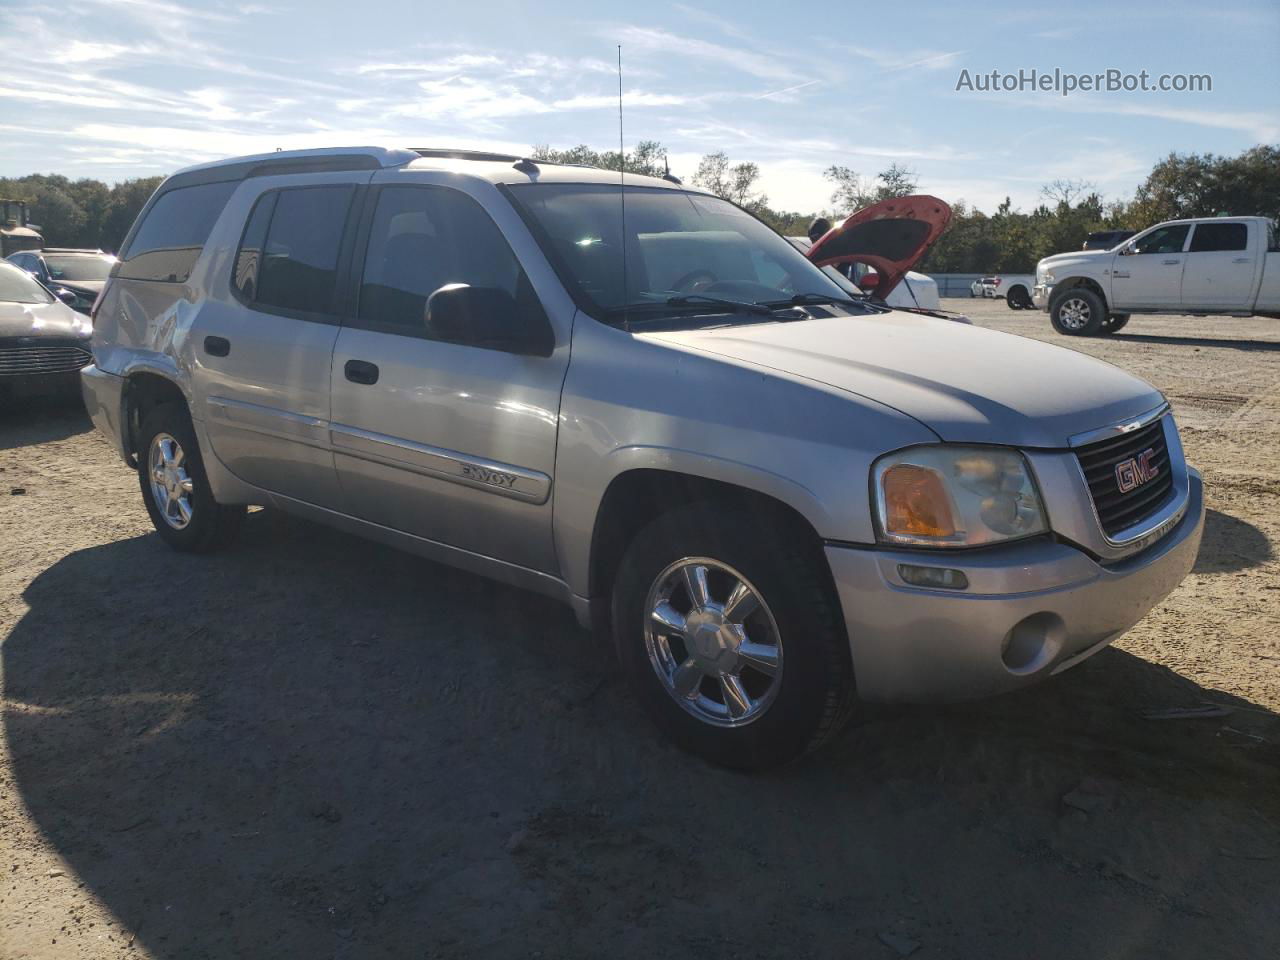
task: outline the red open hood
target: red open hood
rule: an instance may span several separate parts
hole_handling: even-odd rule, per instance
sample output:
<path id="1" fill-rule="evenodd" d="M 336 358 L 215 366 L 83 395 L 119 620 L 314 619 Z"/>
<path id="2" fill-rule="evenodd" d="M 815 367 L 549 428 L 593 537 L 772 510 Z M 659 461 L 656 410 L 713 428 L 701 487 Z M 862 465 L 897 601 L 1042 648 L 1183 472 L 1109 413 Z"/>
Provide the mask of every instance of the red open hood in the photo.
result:
<path id="1" fill-rule="evenodd" d="M 943 232 L 951 218 L 951 210 L 945 202 L 930 195 L 915 195 L 888 199 L 856 212 L 817 240 L 807 252 L 808 258 L 818 266 L 835 265 L 850 262 L 866 263 L 878 273 L 879 281 L 871 295 L 882 300 L 887 296 Z"/>

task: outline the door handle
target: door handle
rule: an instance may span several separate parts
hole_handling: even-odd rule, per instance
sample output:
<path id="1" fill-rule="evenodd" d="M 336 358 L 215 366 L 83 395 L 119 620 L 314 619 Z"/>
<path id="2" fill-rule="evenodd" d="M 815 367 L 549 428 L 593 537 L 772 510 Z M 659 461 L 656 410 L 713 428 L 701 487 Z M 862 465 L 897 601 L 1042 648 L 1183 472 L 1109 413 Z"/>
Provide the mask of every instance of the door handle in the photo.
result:
<path id="1" fill-rule="evenodd" d="M 204 338 L 204 349 L 207 354 L 218 357 L 228 357 L 231 347 L 230 341 L 223 337 L 211 335 Z"/>
<path id="2" fill-rule="evenodd" d="M 1252 259 L 1248 257 L 1239 257 L 1233 259 L 1231 263 L 1240 264 L 1244 264 L 1251 263 Z"/>
<path id="3" fill-rule="evenodd" d="M 344 372 L 346 379 L 354 383 L 366 385 L 375 385 L 379 377 L 379 368 L 374 364 L 363 360 L 351 359 L 344 364 Z"/>
<path id="4" fill-rule="evenodd" d="M 1178 265 L 1181 261 L 1177 257 L 1172 259 L 1166 259 L 1162 261 L 1164 265 Z"/>

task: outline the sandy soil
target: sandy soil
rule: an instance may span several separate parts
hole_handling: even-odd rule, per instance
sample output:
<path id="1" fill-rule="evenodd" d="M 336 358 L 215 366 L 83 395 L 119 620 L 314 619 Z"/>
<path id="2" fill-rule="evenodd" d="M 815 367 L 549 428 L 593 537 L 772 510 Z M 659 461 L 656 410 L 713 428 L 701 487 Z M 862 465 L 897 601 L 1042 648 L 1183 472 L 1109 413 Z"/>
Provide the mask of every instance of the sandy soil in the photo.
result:
<path id="1" fill-rule="evenodd" d="M 152 536 L 134 479 L 72 405 L 26 404 L 0 412 L 0 655 L 4 718 L 0 744 L 0 958 L 425 957 L 1273 958 L 1280 939 L 1280 408 L 1280 325 L 1267 320 L 1139 318 L 1110 340 L 1070 341 L 1052 334 L 1043 315 L 975 301 L 953 301 L 982 323 L 1103 356 L 1155 382 L 1173 401 L 1190 455 L 1208 479 L 1208 532 L 1194 574 L 1126 638 L 1072 672 L 1020 694 L 948 709 L 877 710 L 826 751 L 773 775 L 750 778 L 705 766 L 661 742 L 624 691 L 608 656 L 555 604 L 269 512 L 254 512 L 236 548 L 208 559 L 174 555 Z M 1151 721 L 1144 711 L 1210 703 L 1230 711 L 1212 718 Z"/>

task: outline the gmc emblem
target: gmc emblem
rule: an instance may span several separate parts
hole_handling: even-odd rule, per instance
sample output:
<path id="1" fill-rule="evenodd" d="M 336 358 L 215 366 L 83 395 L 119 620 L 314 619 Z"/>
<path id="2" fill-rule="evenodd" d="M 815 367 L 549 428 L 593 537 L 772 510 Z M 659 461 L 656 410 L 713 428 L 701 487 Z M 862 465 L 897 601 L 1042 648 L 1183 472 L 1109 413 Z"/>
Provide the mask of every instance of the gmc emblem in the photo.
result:
<path id="1" fill-rule="evenodd" d="M 1154 449 L 1149 448 L 1136 457 L 1128 459 L 1117 464 L 1114 469 L 1115 477 L 1118 488 L 1121 493 L 1127 493 L 1155 478 L 1159 472 L 1158 468 L 1151 462 L 1155 453 Z"/>

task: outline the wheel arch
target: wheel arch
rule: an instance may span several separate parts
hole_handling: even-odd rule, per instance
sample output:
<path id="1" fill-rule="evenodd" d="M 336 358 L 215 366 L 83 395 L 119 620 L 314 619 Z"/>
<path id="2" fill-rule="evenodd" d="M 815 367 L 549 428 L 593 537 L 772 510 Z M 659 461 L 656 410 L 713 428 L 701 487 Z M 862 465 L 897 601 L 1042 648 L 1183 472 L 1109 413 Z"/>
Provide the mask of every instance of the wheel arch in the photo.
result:
<path id="1" fill-rule="evenodd" d="M 1094 279 L 1086 276 L 1072 276 L 1054 284 L 1053 291 L 1055 299 L 1063 292 L 1073 289 L 1084 288 L 1089 290 L 1101 298 L 1105 308 L 1110 309 L 1109 299 L 1103 287 Z"/>
<path id="2" fill-rule="evenodd" d="M 620 472 L 611 480 L 599 503 L 590 540 L 588 595 L 593 602 L 593 610 L 607 610 L 607 599 L 627 547 L 637 533 L 663 512 L 674 507 L 700 502 L 737 504 L 751 523 L 770 527 L 776 532 L 788 532 L 798 536 L 803 544 L 821 554 L 823 542 L 813 517 L 775 495 L 737 483 L 679 470 L 654 467 L 636 467 Z"/>
<path id="3" fill-rule="evenodd" d="M 189 410 L 189 399 L 179 384 L 169 374 L 148 367 L 134 370 L 126 375 L 122 398 L 123 412 L 123 448 L 132 466 L 136 466 L 139 452 L 137 446 L 138 433 L 145 418 L 155 407 L 168 402 L 180 403 Z"/>

